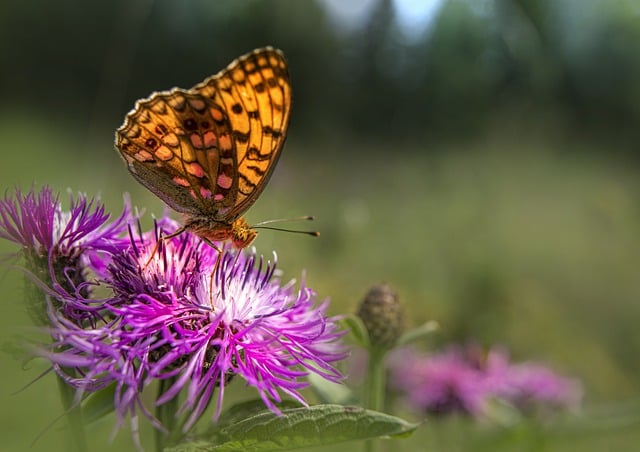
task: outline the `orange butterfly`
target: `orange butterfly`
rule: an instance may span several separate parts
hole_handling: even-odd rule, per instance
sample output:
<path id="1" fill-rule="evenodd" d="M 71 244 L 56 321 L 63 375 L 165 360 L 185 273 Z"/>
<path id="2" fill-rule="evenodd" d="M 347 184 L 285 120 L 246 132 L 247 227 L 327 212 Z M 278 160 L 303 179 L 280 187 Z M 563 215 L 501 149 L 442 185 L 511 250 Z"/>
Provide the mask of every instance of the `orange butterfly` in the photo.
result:
<path id="1" fill-rule="evenodd" d="M 291 88 L 287 66 L 282 51 L 265 46 L 235 60 L 225 69 L 187 90 L 177 88 L 167 91 L 154 93 L 148 98 L 137 101 L 133 110 L 128 113 L 123 124 L 116 132 L 116 147 L 127 164 L 129 170 L 136 179 L 173 209 L 183 215 L 185 225 L 167 237 L 172 237 L 188 230 L 198 235 L 213 246 L 212 242 L 230 240 L 236 248 L 244 248 L 254 240 L 258 233 L 241 217 L 256 200 L 266 185 L 274 169 L 285 141 L 291 108 Z"/>

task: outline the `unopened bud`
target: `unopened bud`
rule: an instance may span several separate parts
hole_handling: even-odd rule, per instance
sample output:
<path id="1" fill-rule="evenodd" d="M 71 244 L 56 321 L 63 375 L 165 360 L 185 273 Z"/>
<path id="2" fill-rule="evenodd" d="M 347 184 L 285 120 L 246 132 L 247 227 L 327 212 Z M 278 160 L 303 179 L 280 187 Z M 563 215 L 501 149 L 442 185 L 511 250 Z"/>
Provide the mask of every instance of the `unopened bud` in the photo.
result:
<path id="1" fill-rule="evenodd" d="M 379 284 L 371 287 L 361 303 L 359 307 L 357 315 L 361 318 L 369 334 L 371 345 L 378 347 L 392 348 L 403 332 L 404 328 L 404 319 L 403 310 L 399 302 L 397 293 L 387 284 Z"/>

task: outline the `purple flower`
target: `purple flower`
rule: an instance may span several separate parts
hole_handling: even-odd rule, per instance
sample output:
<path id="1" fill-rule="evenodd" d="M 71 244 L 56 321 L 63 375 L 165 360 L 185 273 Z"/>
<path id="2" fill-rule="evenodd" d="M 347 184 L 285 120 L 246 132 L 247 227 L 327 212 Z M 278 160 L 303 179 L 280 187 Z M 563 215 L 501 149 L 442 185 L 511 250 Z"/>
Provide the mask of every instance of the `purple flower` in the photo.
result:
<path id="1" fill-rule="evenodd" d="M 21 245 L 29 250 L 42 256 L 51 255 L 55 258 L 62 256 L 71 257 L 88 250 L 114 252 L 122 248 L 123 240 L 119 238 L 126 230 L 126 223 L 131 217 L 129 204 L 125 201 L 125 208 L 121 216 L 111 224 L 106 224 L 109 217 L 102 204 L 81 194 L 76 197 L 70 195 L 70 209 L 66 211 L 62 209 L 58 196 L 54 196 L 50 188 L 45 185 L 38 194 L 32 189 L 25 195 L 17 188 L 12 196 L 6 194 L 4 199 L 0 201 L 0 237 L 7 239 Z"/>
<path id="2" fill-rule="evenodd" d="M 422 411 L 441 414 L 455 412 L 461 412 L 477 416 L 486 415 L 490 399 L 498 399 L 511 404 L 523 411 L 530 411 L 533 407 L 554 408 L 575 408 L 579 405 L 582 394 L 579 381 L 559 376 L 541 364 L 531 363 L 513 364 L 509 362 L 508 355 L 501 349 L 495 348 L 486 353 L 477 347 L 460 347 L 452 346 L 442 353 L 430 355 L 421 355 L 411 350 L 399 350 L 390 360 L 392 385 L 404 394 L 407 401 L 413 408 Z"/>
<path id="3" fill-rule="evenodd" d="M 579 406 L 582 395 L 581 383 L 577 380 L 559 376 L 547 367 L 539 363 L 529 362 L 514 364 L 508 363 L 508 355 L 504 350 L 492 349 L 488 354 L 486 367 L 487 381 L 487 386 L 495 396 L 508 401 L 523 411 L 530 411 L 538 407 L 544 407 L 554 409 L 566 407 L 574 410 Z"/>
<path id="4" fill-rule="evenodd" d="M 0 202 L 0 236 L 22 246 L 27 268 L 44 290 L 56 300 L 58 307 L 62 301 L 66 314 L 71 315 L 73 310 L 87 308 L 76 301 L 88 297 L 90 285 L 86 281 L 87 272 L 91 271 L 97 275 L 104 274 L 109 256 L 129 244 L 122 237 L 131 218 L 131 211 L 127 201 L 120 217 L 109 224 L 109 216 L 100 202 L 92 199 L 87 199 L 84 195 L 70 196 L 70 210 L 64 210 L 57 196 L 53 194 L 50 188 L 45 186 L 37 194 L 33 188 L 25 195 L 17 188 L 12 195 L 7 194 Z M 30 313 L 36 323 L 46 323 L 46 307 L 42 293 L 37 291 L 27 300 Z"/>
<path id="5" fill-rule="evenodd" d="M 113 290 L 114 296 L 105 302 L 103 312 L 104 323 L 94 328 L 80 328 L 53 312 L 55 325 L 51 332 L 56 341 L 44 355 L 56 364 L 56 369 L 69 383 L 83 391 L 93 391 L 115 382 L 116 390 L 114 403 L 120 424 L 129 413 L 134 423 L 140 410 L 159 427 L 141 400 L 141 390 L 155 380 L 164 380 L 166 389 L 155 402 L 160 405 L 175 399 L 181 393 L 186 395 L 177 415 L 186 415 L 185 432 L 195 423 L 213 399 L 216 407 L 215 416 L 219 414 L 226 384 L 238 376 L 254 387 L 267 406 L 275 412 L 284 393 L 305 404 L 299 390 L 309 384 L 301 379 L 312 371 L 331 381 L 340 381 L 341 376 L 331 363 L 344 358 L 345 351 L 339 340 L 344 332 L 338 330 L 336 319 L 326 317 L 327 302 L 316 304 L 315 293 L 302 282 L 296 291 L 292 282 L 282 285 L 276 274 L 276 263 L 266 262 L 254 252 L 233 252 L 224 248 L 221 255 L 197 237 L 186 232 L 169 240 L 164 240 L 154 253 L 155 241 L 148 233 L 140 239 L 132 239 L 130 248 L 114 256 L 104 282 Z M 169 232 L 174 230 L 167 221 L 163 221 Z"/>
<path id="6" fill-rule="evenodd" d="M 452 347 L 445 352 L 437 355 L 421 356 L 411 350 L 406 349 L 400 350 L 391 357 L 391 382 L 394 388 L 405 394 L 407 402 L 415 409 L 426 412 L 442 414 L 454 412 L 461 412 L 473 415 L 478 415 L 482 413 L 486 399 L 485 387 L 481 383 L 483 377 L 480 370 L 470 365 L 462 350 L 458 348 Z"/>

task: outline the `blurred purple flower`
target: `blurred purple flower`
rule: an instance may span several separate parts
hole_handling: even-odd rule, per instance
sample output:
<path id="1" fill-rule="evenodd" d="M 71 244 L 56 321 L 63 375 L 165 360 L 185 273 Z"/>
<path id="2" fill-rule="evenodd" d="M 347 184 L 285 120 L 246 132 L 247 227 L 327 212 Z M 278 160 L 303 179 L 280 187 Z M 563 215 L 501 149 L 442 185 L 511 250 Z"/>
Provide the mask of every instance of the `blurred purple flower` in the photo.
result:
<path id="1" fill-rule="evenodd" d="M 331 364 L 345 357 L 336 319 L 326 317 L 327 301 L 316 305 L 316 294 L 302 282 L 296 292 L 292 282 L 282 285 L 276 274 L 276 264 L 265 261 L 254 252 L 235 252 L 225 249 L 217 264 L 218 253 L 196 236 L 186 232 L 163 243 L 154 253 L 155 238 L 132 239 L 130 248 L 114 256 L 104 283 L 112 288 L 114 296 L 104 303 L 103 317 L 110 320 L 94 328 L 81 328 L 52 311 L 54 326 L 51 332 L 56 341 L 43 355 L 55 363 L 58 373 L 81 392 L 98 390 L 112 382 L 117 386 L 114 403 L 120 425 L 129 413 L 133 424 L 139 411 L 160 427 L 142 403 L 141 390 L 157 379 L 167 381 L 167 389 L 155 402 L 160 405 L 174 399 L 181 393 L 186 395 L 177 415 L 187 414 L 186 431 L 197 421 L 209 404 L 217 389 L 215 416 L 219 416 L 226 383 L 238 375 L 256 389 L 266 405 L 277 414 L 276 404 L 284 393 L 305 404 L 299 390 L 309 384 L 302 379 L 312 371 L 331 381 L 338 381 L 343 377 Z"/>
<path id="2" fill-rule="evenodd" d="M 482 380 L 481 371 L 471 366 L 460 349 L 453 347 L 440 355 L 420 356 L 413 351 L 408 349 L 401 350 L 391 358 L 391 382 L 394 388 L 405 394 L 408 402 L 413 408 L 422 411 L 441 414 L 453 412 L 462 412 L 478 416 L 482 411 L 486 396 L 484 386 L 478 383 Z"/>
<path id="3" fill-rule="evenodd" d="M 462 347 L 452 346 L 440 354 L 422 355 L 408 349 L 398 351 L 390 360 L 392 386 L 403 394 L 409 405 L 420 411 L 441 414 L 455 412 L 460 412 L 476 416 L 486 415 L 489 400 L 498 399 L 511 404 L 523 411 L 539 406 L 545 408 L 578 408 L 582 395 L 579 381 L 559 376 L 543 365 L 534 363 L 510 364 L 507 353 L 497 348 L 491 349 L 486 355 L 477 347 Z"/>
<path id="4" fill-rule="evenodd" d="M 515 364 L 510 364 L 508 354 L 504 350 L 496 348 L 489 351 L 486 362 L 487 387 L 497 397 L 508 401 L 523 411 L 528 411 L 538 407 L 575 409 L 579 406 L 582 396 L 582 390 L 580 382 L 576 379 L 572 379 L 560 376 L 542 364 L 531 362 Z"/>

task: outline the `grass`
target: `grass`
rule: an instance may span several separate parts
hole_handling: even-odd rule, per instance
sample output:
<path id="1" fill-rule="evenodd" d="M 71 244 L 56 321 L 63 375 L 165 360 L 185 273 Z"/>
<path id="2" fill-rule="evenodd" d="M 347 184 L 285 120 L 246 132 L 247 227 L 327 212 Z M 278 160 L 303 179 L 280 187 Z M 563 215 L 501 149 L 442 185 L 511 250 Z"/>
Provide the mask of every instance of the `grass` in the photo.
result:
<path id="1" fill-rule="evenodd" d="M 549 424 L 525 423 L 513 428 L 479 425 L 464 419 L 431 420 L 407 443 L 386 442 L 388 449 L 400 446 L 415 450 L 481 450 L 579 450 L 629 449 L 638 442 L 638 403 L 622 410 L 620 402 L 638 396 L 640 335 L 636 333 L 640 293 L 637 270 L 640 266 L 640 180 L 633 163 L 609 155 L 622 155 L 622 150 L 595 147 L 554 134 L 523 133 L 524 127 L 510 133 L 498 127 L 476 142 L 439 145 L 434 149 L 361 145 L 314 147 L 293 136 L 267 189 L 248 215 L 250 221 L 314 214 L 320 239 L 263 231 L 254 245 L 265 255 L 275 249 L 286 278 L 299 278 L 305 268 L 305 279 L 322 297 L 331 297 L 333 313 L 352 312 L 370 285 L 385 280 L 398 290 L 413 325 L 432 319 L 441 323 L 441 330 L 425 348 L 472 339 L 488 345 L 505 344 L 516 360 L 541 359 L 562 373 L 582 379 L 585 389 L 585 417 Z M 112 213 L 120 211 L 122 192 L 129 191 L 135 204 L 160 215 L 163 205 L 129 176 L 110 145 L 108 131 L 100 145 L 89 147 L 70 125 L 54 126 L 44 121 L 2 118 L 0 124 L 5 150 L 0 173 L 3 189 L 49 183 L 56 189 L 100 193 Z M 23 450 L 61 412 L 50 374 L 22 392 L 12 395 L 46 368 L 41 362 L 22 365 L 3 354 L 2 361 L 4 388 L 0 393 L 1 451 Z M 21 274 L 8 268 L 0 281 L 5 302 L 0 327 L 4 341 L 29 326 L 21 305 Z M 114 444 L 105 444 L 112 426 L 110 417 L 89 428 L 99 443 L 95 450 L 128 449 L 128 432 L 120 432 Z M 57 423 L 31 450 L 64 450 L 63 436 Z M 236 384 L 234 397 L 247 397 L 242 384 Z M 12 253 L 16 249 L 2 241 L 0 251 Z M 612 409 L 610 416 L 597 416 L 604 409 Z"/>

